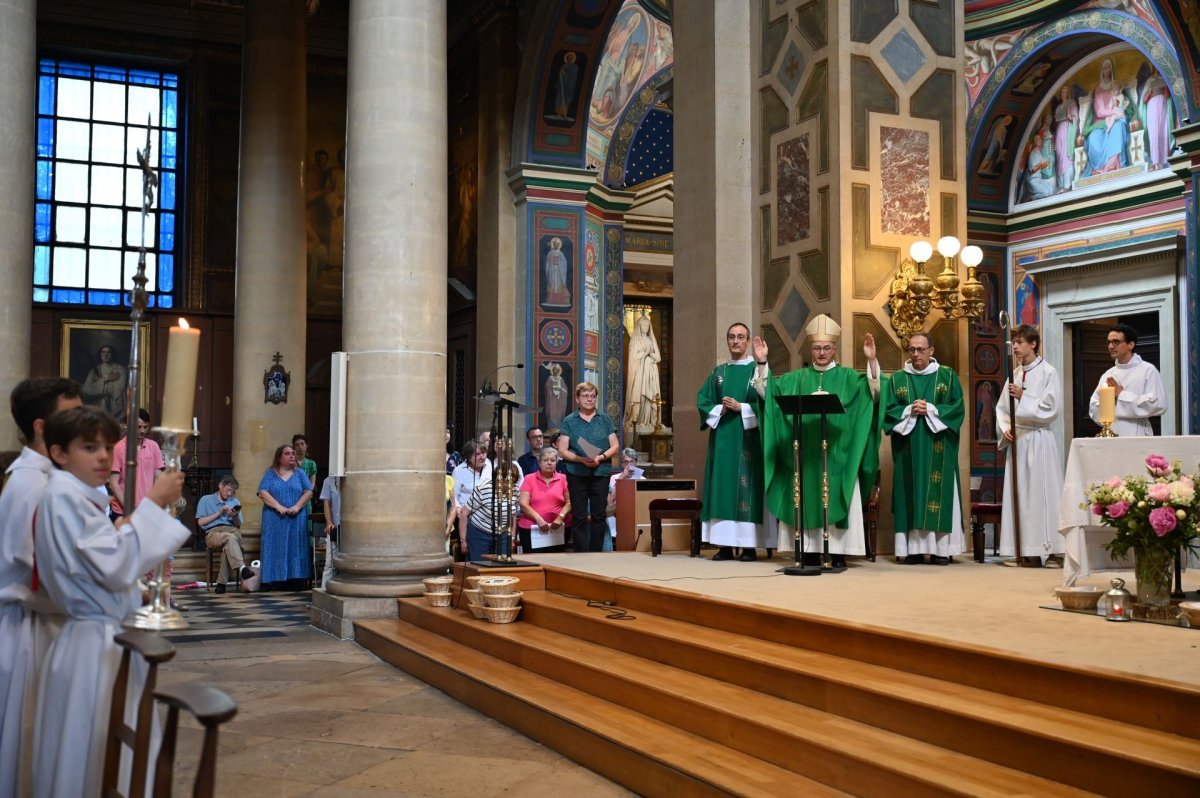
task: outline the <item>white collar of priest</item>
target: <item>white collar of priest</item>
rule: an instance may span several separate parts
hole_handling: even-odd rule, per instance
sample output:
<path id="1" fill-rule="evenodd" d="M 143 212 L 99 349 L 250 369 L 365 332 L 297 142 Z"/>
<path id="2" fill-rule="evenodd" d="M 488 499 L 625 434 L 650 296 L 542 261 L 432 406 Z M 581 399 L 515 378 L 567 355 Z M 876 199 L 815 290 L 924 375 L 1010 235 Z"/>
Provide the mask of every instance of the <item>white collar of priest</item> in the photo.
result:
<path id="1" fill-rule="evenodd" d="M 727 365 L 734 365 L 738 366 L 751 364 L 754 360 L 753 355 L 749 355 L 745 357 L 737 360 L 729 360 Z"/>
<path id="2" fill-rule="evenodd" d="M 1122 364 L 1123 363 L 1114 362 L 1114 367 L 1120 369 L 1130 369 L 1143 364 L 1143 359 L 1135 351 L 1126 363 Z"/>
<path id="3" fill-rule="evenodd" d="M 836 368 L 838 364 L 836 360 L 832 360 L 828 365 L 822 366 L 815 364 L 810 364 L 813 369 L 819 372 L 825 372 L 832 369 Z"/>
<path id="4" fill-rule="evenodd" d="M 929 365 L 923 369 L 919 371 L 913 368 L 911 360 L 906 361 L 904 367 L 904 371 L 911 374 L 918 375 L 926 375 L 935 373 L 939 367 L 938 361 L 934 358 L 931 358 Z"/>

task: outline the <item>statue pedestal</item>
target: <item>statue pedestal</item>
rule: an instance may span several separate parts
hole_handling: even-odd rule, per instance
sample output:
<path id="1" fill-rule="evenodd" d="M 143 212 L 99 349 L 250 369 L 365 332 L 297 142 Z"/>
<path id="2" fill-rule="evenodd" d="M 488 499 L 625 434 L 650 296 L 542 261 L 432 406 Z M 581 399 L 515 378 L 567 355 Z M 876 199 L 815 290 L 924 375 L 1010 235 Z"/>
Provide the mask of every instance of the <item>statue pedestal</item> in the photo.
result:
<path id="1" fill-rule="evenodd" d="M 641 441 L 648 451 L 651 463 L 662 464 L 671 462 L 671 442 L 673 435 L 668 432 L 665 433 L 654 433 L 641 436 Z"/>

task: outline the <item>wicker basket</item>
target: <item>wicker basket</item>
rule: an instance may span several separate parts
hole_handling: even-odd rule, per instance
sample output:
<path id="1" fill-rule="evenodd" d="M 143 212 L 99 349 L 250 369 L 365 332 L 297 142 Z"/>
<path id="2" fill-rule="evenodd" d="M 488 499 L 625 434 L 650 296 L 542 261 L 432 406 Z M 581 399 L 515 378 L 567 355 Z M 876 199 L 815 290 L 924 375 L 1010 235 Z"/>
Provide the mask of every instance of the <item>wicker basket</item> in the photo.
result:
<path id="1" fill-rule="evenodd" d="M 439 593 L 441 592 L 426 592 L 424 595 L 431 606 L 438 607 L 449 607 L 452 599 L 452 594 L 449 592 Z"/>
<path id="2" fill-rule="evenodd" d="M 466 576 L 466 581 L 469 587 L 476 590 L 479 586 L 478 584 L 480 580 L 484 579 L 486 577 L 479 575 Z"/>
<path id="3" fill-rule="evenodd" d="M 448 591 L 453 582 L 453 576 L 446 575 L 446 576 L 431 577 L 423 580 L 426 592 L 444 592 Z"/>
<path id="4" fill-rule="evenodd" d="M 1185 614 L 1188 619 L 1189 625 L 1193 628 L 1200 628 L 1200 601 L 1184 601 L 1178 605 L 1180 610 Z"/>
<path id="5" fill-rule="evenodd" d="M 515 621 L 521 610 L 520 606 L 508 608 L 485 607 L 482 608 L 488 621 L 494 623 L 510 623 Z"/>
<path id="6" fill-rule="evenodd" d="M 514 593 L 491 594 L 483 594 L 483 602 L 485 606 L 495 608 L 510 608 L 519 606 L 521 602 L 522 592 L 512 592 Z"/>
<path id="7" fill-rule="evenodd" d="M 480 619 L 486 619 L 485 606 L 480 604 L 469 603 L 468 608 L 475 618 Z"/>
<path id="8" fill-rule="evenodd" d="M 1101 588 L 1093 586 L 1076 586 L 1074 587 L 1061 587 L 1056 589 L 1056 594 L 1065 609 L 1095 610 L 1099 602 L 1105 591 Z"/>
<path id="9" fill-rule="evenodd" d="M 481 578 L 477 586 L 486 594 L 511 593 L 520 580 L 516 577 L 506 576 L 493 576 Z"/>
<path id="10" fill-rule="evenodd" d="M 483 604 L 482 594 L 482 590 L 475 588 L 466 588 L 461 591 L 469 603 L 476 604 Z"/>

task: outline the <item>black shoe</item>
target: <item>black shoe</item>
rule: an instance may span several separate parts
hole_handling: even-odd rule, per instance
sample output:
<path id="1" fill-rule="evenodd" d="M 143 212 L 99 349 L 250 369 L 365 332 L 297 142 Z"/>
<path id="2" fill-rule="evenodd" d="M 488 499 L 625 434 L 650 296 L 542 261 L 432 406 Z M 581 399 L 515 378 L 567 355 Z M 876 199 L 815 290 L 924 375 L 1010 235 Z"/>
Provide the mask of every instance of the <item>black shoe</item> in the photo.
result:
<path id="1" fill-rule="evenodd" d="M 711 559 L 714 561 L 725 561 L 734 559 L 734 555 L 732 547 L 721 547 L 718 551 Z"/>
<path id="2" fill-rule="evenodd" d="M 903 558 L 901 562 L 903 564 L 924 564 L 924 555 L 918 554 L 910 554 Z"/>
<path id="3" fill-rule="evenodd" d="M 831 554 L 832 567 L 837 568 L 843 568 L 847 567 L 845 555 L 839 554 Z"/>
<path id="4" fill-rule="evenodd" d="M 224 583 L 218 583 L 213 590 L 217 594 L 223 594 L 227 592 L 227 585 Z"/>
<path id="5" fill-rule="evenodd" d="M 248 580 L 254 576 L 254 572 L 251 568 L 247 566 L 243 566 L 241 570 L 241 576 L 243 580 Z"/>
<path id="6" fill-rule="evenodd" d="M 931 555 L 930 560 L 931 564 L 935 565 L 944 566 L 948 565 L 952 562 L 952 558 L 948 556 Z"/>
<path id="7" fill-rule="evenodd" d="M 757 560 L 756 549 L 752 548 L 743 548 L 741 554 L 738 559 L 742 562 L 752 562 Z"/>

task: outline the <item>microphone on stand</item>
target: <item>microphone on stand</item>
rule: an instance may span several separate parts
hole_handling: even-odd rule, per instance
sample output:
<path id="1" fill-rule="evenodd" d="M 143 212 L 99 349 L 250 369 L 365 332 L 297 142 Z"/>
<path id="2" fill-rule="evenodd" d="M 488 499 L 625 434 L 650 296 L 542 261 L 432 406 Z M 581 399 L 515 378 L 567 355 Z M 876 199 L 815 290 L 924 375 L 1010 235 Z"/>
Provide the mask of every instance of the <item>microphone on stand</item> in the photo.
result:
<path id="1" fill-rule="evenodd" d="M 479 392 L 479 396 L 492 395 L 500 395 L 491 385 L 490 382 L 491 377 L 496 375 L 499 371 L 508 368 L 524 369 L 524 363 L 503 365 L 490 372 L 482 383 Z M 516 392 L 509 386 L 510 394 Z"/>

